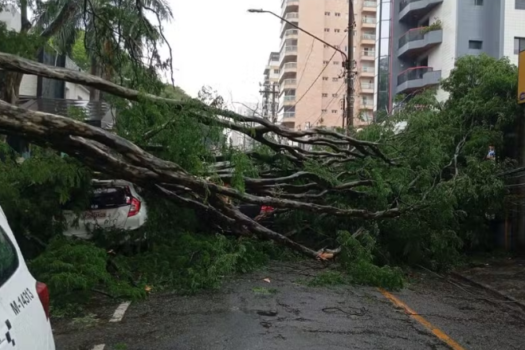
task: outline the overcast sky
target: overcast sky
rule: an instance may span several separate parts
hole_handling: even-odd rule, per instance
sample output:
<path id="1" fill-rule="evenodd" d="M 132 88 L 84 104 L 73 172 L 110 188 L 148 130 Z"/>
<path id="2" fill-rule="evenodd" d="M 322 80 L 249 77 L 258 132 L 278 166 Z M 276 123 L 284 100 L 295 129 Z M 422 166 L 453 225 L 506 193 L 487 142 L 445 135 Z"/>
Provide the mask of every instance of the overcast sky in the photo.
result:
<path id="1" fill-rule="evenodd" d="M 279 36 L 280 20 L 269 14 L 255 14 L 246 12 L 250 8 L 261 8 L 279 13 L 281 0 L 168 0 L 172 8 L 175 20 L 165 27 L 165 34 L 173 49 L 175 83 L 194 97 L 203 85 L 208 85 L 217 90 L 227 101 L 244 102 L 256 102 L 260 100 L 258 83 L 262 82 L 264 68 L 271 51 L 278 51 L 280 42 Z"/>

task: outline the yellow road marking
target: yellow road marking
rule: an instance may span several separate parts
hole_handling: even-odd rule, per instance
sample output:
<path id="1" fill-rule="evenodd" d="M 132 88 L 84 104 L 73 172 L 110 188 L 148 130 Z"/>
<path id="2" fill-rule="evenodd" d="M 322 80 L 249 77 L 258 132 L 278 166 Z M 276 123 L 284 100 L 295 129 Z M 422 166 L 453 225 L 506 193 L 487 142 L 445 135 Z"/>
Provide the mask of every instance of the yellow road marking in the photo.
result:
<path id="1" fill-rule="evenodd" d="M 452 339 L 442 331 L 431 324 L 431 323 L 421 316 L 407 305 L 390 293 L 380 288 L 379 289 L 380 292 L 395 305 L 404 309 L 407 314 L 426 328 L 430 331 L 439 339 L 448 345 L 451 349 L 456 350 L 465 350 L 462 346 Z"/>

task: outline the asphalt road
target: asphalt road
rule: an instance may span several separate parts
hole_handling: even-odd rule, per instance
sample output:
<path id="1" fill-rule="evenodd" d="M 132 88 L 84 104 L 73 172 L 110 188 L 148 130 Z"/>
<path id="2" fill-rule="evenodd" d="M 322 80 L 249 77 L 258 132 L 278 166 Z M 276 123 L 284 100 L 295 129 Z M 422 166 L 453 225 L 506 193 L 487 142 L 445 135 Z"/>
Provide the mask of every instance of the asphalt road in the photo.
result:
<path id="1" fill-rule="evenodd" d="M 108 322 L 117 305 L 100 305 L 90 322 L 57 321 L 54 328 L 58 350 L 91 350 L 96 345 L 105 344 L 104 349 L 127 350 L 151 349 L 162 350 L 249 350 L 368 349 L 372 350 L 387 349 L 419 350 L 426 349 L 465 349 L 486 350 L 525 349 L 525 312 L 477 288 L 445 280 L 429 275 L 415 281 L 405 290 L 391 295 L 419 315 L 411 317 L 404 308 L 395 304 L 376 288 L 347 286 L 334 288 L 309 288 L 302 283 L 320 271 L 302 264 L 276 264 L 263 271 L 243 276 L 229 282 L 221 291 L 188 297 L 172 295 L 153 295 L 146 301 L 132 304 L 120 323 Z M 271 283 L 264 282 L 263 278 L 270 278 Z"/>

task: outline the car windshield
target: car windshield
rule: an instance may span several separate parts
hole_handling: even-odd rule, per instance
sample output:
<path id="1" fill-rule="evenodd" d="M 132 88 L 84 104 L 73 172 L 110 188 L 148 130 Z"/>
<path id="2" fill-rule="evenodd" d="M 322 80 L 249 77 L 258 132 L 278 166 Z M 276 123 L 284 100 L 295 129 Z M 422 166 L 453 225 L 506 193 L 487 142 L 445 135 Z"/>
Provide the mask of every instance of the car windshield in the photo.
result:
<path id="1" fill-rule="evenodd" d="M 0 287 L 11 277 L 16 270 L 18 266 L 18 257 L 15 249 L 12 243 L 7 235 L 0 226 Z"/>

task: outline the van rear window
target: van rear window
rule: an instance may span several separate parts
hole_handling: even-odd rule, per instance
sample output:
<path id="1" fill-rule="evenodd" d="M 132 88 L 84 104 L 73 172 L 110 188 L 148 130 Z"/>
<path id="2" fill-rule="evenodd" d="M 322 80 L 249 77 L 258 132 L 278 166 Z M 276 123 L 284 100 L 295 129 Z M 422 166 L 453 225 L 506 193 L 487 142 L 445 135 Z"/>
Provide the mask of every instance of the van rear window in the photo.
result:
<path id="1" fill-rule="evenodd" d="M 12 276 L 17 269 L 19 264 L 18 257 L 17 253 L 14 246 L 7 235 L 0 226 L 0 287 Z"/>

